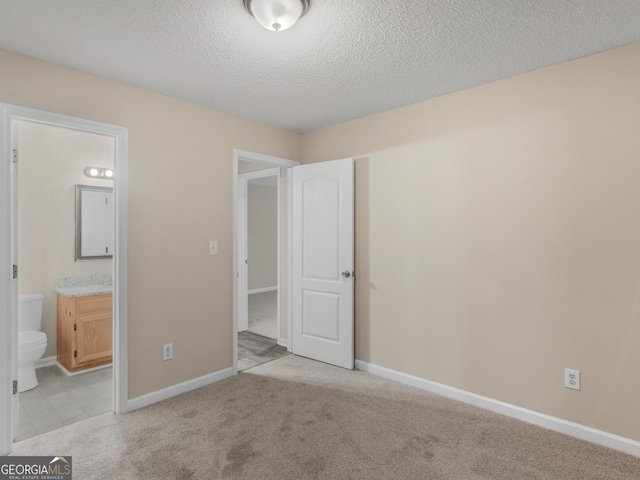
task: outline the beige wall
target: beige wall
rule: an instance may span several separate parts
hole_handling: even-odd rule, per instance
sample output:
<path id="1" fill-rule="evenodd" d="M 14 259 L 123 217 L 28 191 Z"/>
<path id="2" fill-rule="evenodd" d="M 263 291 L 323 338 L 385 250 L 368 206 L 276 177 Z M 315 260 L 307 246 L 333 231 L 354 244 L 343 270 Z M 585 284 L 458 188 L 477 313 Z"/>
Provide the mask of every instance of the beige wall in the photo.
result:
<path id="1" fill-rule="evenodd" d="M 304 135 L 301 154 L 304 163 L 356 156 L 356 357 L 362 360 L 640 441 L 640 384 L 637 380 L 640 356 L 640 43 Z M 582 392 L 572 391 L 563 387 L 564 367 L 582 370 Z"/>
<path id="2" fill-rule="evenodd" d="M 254 172 L 267 169 L 274 168 L 273 165 L 252 162 L 244 160 L 238 160 L 238 174 Z M 255 152 L 258 153 L 260 152 Z"/>
<path id="3" fill-rule="evenodd" d="M 248 240 L 247 244 L 248 250 L 248 287 L 249 291 L 260 289 L 277 287 L 277 262 L 278 256 L 277 245 L 278 235 L 277 222 L 278 216 L 277 209 L 278 203 L 277 188 L 253 184 L 249 181 L 247 190 L 247 218 Z"/>
<path id="4" fill-rule="evenodd" d="M 5 51 L 0 49 L 0 101 L 127 127 L 129 134 L 129 205 L 128 242 L 129 398 L 134 397 L 229 367 L 232 363 L 232 170 L 233 147 L 285 158 L 298 159 L 299 135 L 115 82 Z M 162 344 L 174 342 L 174 360 L 162 362 L 161 355 Z M 219 255 L 208 256 L 208 240 L 219 240 Z"/>
<path id="5" fill-rule="evenodd" d="M 48 343 L 44 357 L 56 355 L 56 295 L 54 291 L 54 279 L 60 277 L 112 273 L 112 263 L 110 259 L 75 262 L 75 184 L 113 186 L 113 181 L 87 178 L 83 173 L 84 166 L 113 168 L 114 150 L 114 140 L 108 137 L 28 122 L 20 121 L 18 125 L 19 177 L 18 193 L 18 263 L 20 270 L 18 281 L 18 294 L 43 293 L 43 306 L 42 331 L 46 333 Z"/>

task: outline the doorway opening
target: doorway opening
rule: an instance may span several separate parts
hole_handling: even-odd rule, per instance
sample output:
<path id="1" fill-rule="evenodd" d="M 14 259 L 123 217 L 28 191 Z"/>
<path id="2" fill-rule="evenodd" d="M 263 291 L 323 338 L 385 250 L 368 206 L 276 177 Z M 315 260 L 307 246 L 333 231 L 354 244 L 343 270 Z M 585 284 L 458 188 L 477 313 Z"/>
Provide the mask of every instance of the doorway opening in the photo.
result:
<path id="1" fill-rule="evenodd" d="M 246 252 L 247 212 L 242 200 L 248 196 L 243 191 L 248 176 L 271 176 L 270 172 L 254 173 L 278 166 L 279 174 L 275 172 L 279 187 L 287 186 L 277 197 L 283 200 L 278 208 L 279 218 L 277 314 L 281 320 L 277 344 L 286 345 L 289 352 L 352 370 L 354 359 L 354 161 L 349 158 L 300 166 L 294 162 L 242 151 L 234 150 L 233 178 L 234 220 L 233 344 L 233 359 L 234 373 L 238 373 L 238 333 L 248 329 L 248 265 L 252 262 Z"/>
<path id="2" fill-rule="evenodd" d="M 235 268 L 234 295 L 234 371 L 242 371 L 287 354 L 290 350 L 290 307 L 289 282 L 290 233 L 289 226 L 290 204 L 289 199 L 290 167 L 298 163 L 264 155 L 234 150 L 234 262 Z"/>
<path id="3" fill-rule="evenodd" d="M 83 172 L 88 166 L 114 171 L 115 140 L 111 137 L 23 120 L 14 121 L 19 161 L 17 213 L 18 217 L 18 301 L 19 421 L 16 442 L 113 410 L 112 338 L 113 240 L 113 180 L 109 177 L 90 178 Z M 23 367 L 24 330 L 34 330 L 41 333 L 47 344 L 41 348 L 42 356 L 34 362 L 36 379 L 28 383 L 23 376 L 34 372 Z M 105 303 L 104 308 L 92 310 L 91 316 L 75 315 L 71 317 L 61 314 L 61 303 L 76 311 L 75 306 L 98 301 Z M 41 316 L 28 319 L 23 312 L 31 297 L 41 308 Z M 21 322 L 32 321 L 38 323 L 27 329 Z"/>
<path id="4" fill-rule="evenodd" d="M 0 199 L 0 221 L 2 225 L 0 260 L 0 273 L 15 272 L 0 282 L 0 347 L 0 382 L 14 385 L 12 390 L 3 390 L 0 396 L 0 454 L 10 453 L 12 443 L 106 411 L 125 413 L 127 409 L 126 277 L 127 129 L 100 123 L 7 104 L 0 104 L 0 166 L 3 178 Z M 109 223 L 108 238 L 103 238 L 109 256 L 77 249 L 75 240 L 81 224 L 76 221 L 77 185 L 91 185 L 93 189 L 110 190 L 111 205 L 102 206 L 103 218 Z M 70 346 L 75 363 L 66 363 L 60 359 L 61 342 L 65 334 L 60 325 L 58 292 L 65 291 L 74 303 L 87 292 L 70 292 L 74 287 L 84 291 L 89 287 L 97 290 L 100 301 L 90 303 L 101 312 L 76 309 L 71 331 L 88 335 Z M 39 344 L 43 353 L 25 370 L 22 332 L 37 334 L 47 339 Z M 113 174 L 113 180 L 97 183 L 85 173 L 86 167 L 95 167 Z M 43 312 L 28 316 L 22 303 L 33 300 Z M 96 232 L 86 231 L 88 245 L 96 246 Z M 36 319 L 37 324 L 26 324 L 22 321 L 27 317 Z M 96 218 L 85 216 L 85 227 Z"/>
<path id="5" fill-rule="evenodd" d="M 287 354 L 286 347 L 278 344 L 281 334 L 279 308 L 279 241 L 280 169 L 241 160 L 239 166 L 239 198 L 238 206 L 242 220 L 239 242 L 245 266 L 242 285 L 243 299 L 246 291 L 246 308 L 242 309 L 243 315 L 238 322 L 238 370 L 242 371 Z"/>

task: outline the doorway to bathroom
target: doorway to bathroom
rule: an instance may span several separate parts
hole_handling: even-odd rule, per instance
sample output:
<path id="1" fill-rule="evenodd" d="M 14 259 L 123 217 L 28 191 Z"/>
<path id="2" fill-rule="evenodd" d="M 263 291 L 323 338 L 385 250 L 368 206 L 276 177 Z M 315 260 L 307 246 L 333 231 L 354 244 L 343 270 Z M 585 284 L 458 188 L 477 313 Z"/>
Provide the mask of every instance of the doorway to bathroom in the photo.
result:
<path id="1" fill-rule="evenodd" d="M 0 424 L 8 426 L 0 440 L 0 453 L 10 451 L 10 440 L 19 441 L 106 412 L 125 413 L 126 404 L 126 243 L 126 129 L 0 103 L 3 138 L 11 141 L 2 145 L 2 168 L 12 171 L 9 192 L 0 201 L 3 213 L 10 211 L 9 219 L 3 214 L 3 243 L 7 237 L 9 249 L 2 251 L 2 270 L 11 262 L 19 273 L 9 285 L 3 284 L 0 290 L 3 306 L 0 334 L 8 332 L 9 348 L 3 352 L 0 377 L 12 379 L 16 393 L 0 400 Z M 35 369 L 35 377 L 27 381 L 29 368 L 25 369 L 23 319 L 37 317 L 39 332 L 30 322 L 28 334 L 40 333 L 47 343 L 30 366 Z M 42 310 L 36 315 L 25 315 L 24 299 L 36 297 Z M 88 196 L 83 200 L 79 185 L 100 192 L 102 207 L 96 209 L 96 197 Z M 84 237 L 85 249 L 77 248 Z"/>
<path id="2" fill-rule="evenodd" d="M 112 318 L 113 258 L 108 246 L 94 248 L 93 256 L 78 256 L 76 247 L 85 236 L 84 245 L 91 243 L 113 244 L 113 176 L 92 176 L 87 167 L 106 172 L 114 172 L 115 139 L 105 136 L 20 119 L 15 124 L 19 161 L 18 190 L 18 264 L 20 268 L 18 279 L 19 390 L 20 396 L 18 433 L 15 442 L 113 410 L 112 337 Z M 25 295 L 40 294 L 41 303 L 41 328 L 31 326 L 46 335 L 46 346 L 41 358 L 35 359 L 35 380 L 29 384 L 24 378 L 23 327 L 20 322 L 24 315 Z M 105 307 L 91 310 L 91 317 L 86 320 L 76 312 L 73 318 L 60 312 L 61 302 L 70 313 L 77 302 L 103 302 Z M 96 360 L 85 364 L 77 355 L 81 345 L 93 349 Z M 82 196 L 85 191 L 96 192 L 96 199 Z M 72 333 L 66 328 L 70 321 L 75 328 Z M 85 331 L 81 338 L 77 334 Z"/>

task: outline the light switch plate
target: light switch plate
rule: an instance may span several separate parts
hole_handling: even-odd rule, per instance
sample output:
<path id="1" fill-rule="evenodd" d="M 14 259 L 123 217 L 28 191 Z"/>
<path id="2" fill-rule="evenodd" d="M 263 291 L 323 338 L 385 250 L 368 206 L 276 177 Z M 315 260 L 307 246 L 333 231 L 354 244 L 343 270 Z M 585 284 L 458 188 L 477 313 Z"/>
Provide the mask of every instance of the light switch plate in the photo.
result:
<path id="1" fill-rule="evenodd" d="M 210 240 L 209 243 L 209 255 L 217 255 L 218 253 L 218 242 L 214 240 Z"/>

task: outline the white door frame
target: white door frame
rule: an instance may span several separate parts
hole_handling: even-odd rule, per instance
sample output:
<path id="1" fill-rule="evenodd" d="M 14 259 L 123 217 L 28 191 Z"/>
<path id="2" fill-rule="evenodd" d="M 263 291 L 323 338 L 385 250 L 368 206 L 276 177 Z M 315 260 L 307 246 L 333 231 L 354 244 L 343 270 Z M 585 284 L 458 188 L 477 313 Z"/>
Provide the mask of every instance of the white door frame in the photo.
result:
<path id="1" fill-rule="evenodd" d="M 115 223 L 115 249 L 113 263 L 114 290 L 113 294 L 114 330 L 114 413 L 126 413 L 128 396 L 127 313 L 127 204 L 128 132 L 126 128 L 8 104 L 0 103 L 0 298 L 0 456 L 11 452 L 13 439 L 12 428 L 12 406 L 14 399 L 12 392 L 12 383 L 17 374 L 17 324 L 17 282 L 12 280 L 13 259 L 12 254 L 13 232 L 12 223 L 13 207 L 11 181 L 11 168 L 14 146 L 13 130 L 17 119 L 113 137 L 115 145 L 114 171 Z"/>
<path id="2" fill-rule="evenodd" d="M 291 168 L 300 164 L 298 162 L 262 154 L 242 150 L 234 148 L 233 153 L 233 229 L 233 311 L 232 330 L 233 352 L 233 374 L 237 374 L 238 370 L 238 317 L 240 285 L 239 274 L 244 262 L 240 259 L 239 236 L 239 228 L 241 219 L 239 217 L 239 185 L 238 162 L 241 160 L 278 167 Z M 287 204 L 288 231 L 289 245 L 291 245 L 292 233 L 291 225 L 292 213 L 291 197 L 292 175 L 288 175 Z M 292 318 L 289 314 L 288 323 L 289 351 L 291 351 Z M 292 264 L 291 249 L 289 249 L 288 260 L 289 278 L 292 279 L 291 272 Z M 289 312 L 291 312 L 291 281 L 289 281 L 288 290 Z"/>
<path id="3" fill-rule="evenodd" d="M 238 174 L 238 245 L 238 261 L 239 265 L 238 290 L 238 331 L 248 330 L 248 316 L 247 301 L 249 292 L 248 287 L 248 242 L 249 238 L 248 231 L 248 186 L 250 180 L 276 176 L 277 214 L 276 224 L 277 228 L 277 261 L 276 286 L 279 292 L 280 286 L 280 220 L 281 194 L 280 181 L 280 169 L 276 167 L 246 173 Z M 276 308 L 277 330 L 277 340 L 280 344 L 280 296 L 278 292 L 278 299 Z"/>

